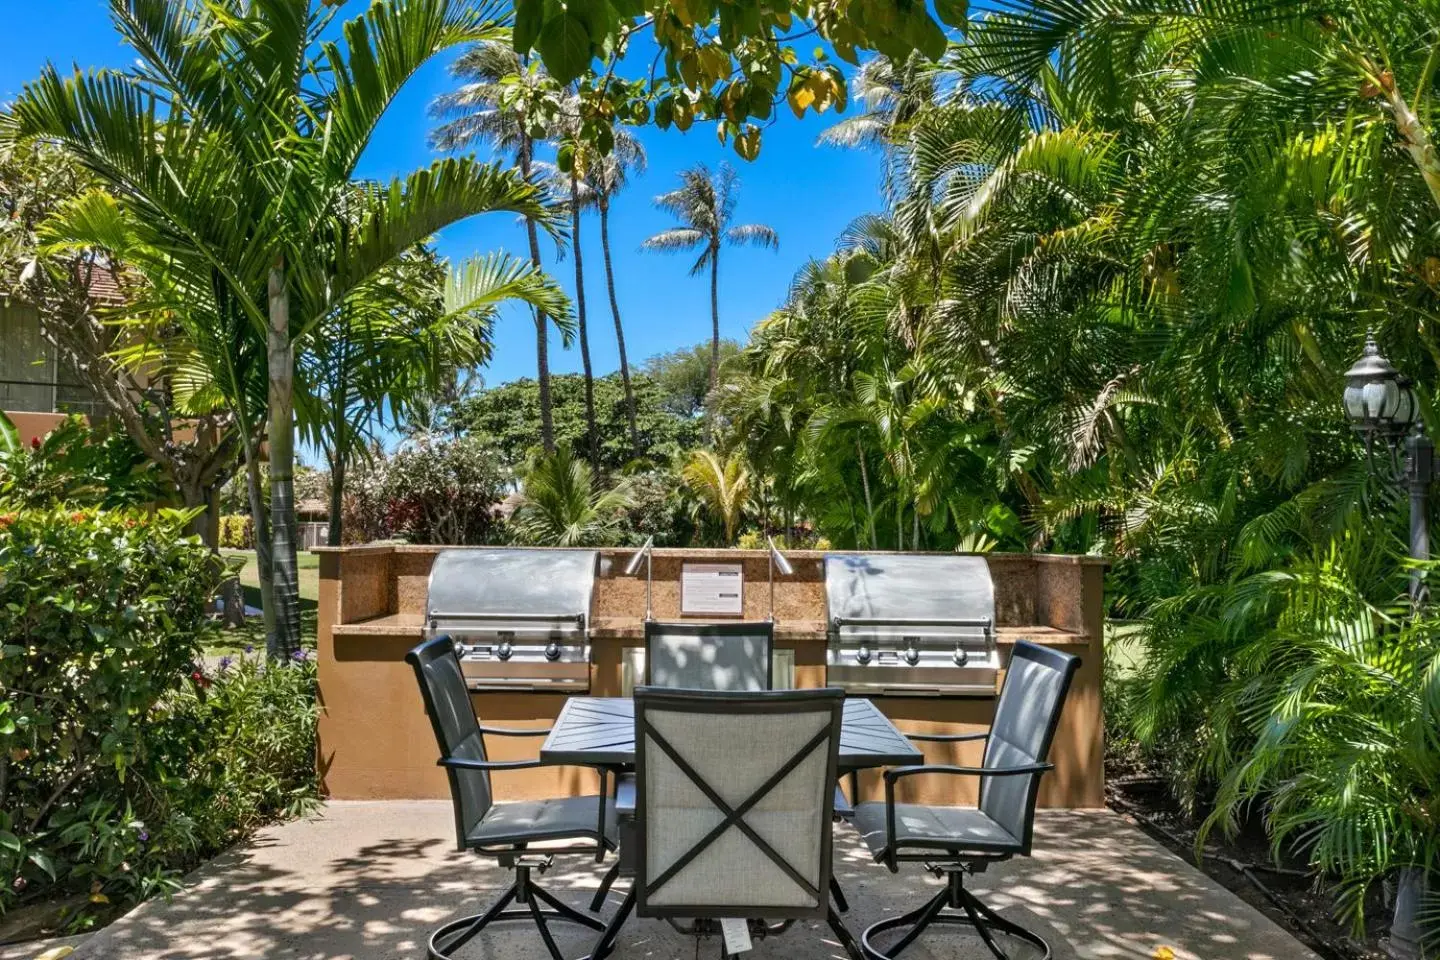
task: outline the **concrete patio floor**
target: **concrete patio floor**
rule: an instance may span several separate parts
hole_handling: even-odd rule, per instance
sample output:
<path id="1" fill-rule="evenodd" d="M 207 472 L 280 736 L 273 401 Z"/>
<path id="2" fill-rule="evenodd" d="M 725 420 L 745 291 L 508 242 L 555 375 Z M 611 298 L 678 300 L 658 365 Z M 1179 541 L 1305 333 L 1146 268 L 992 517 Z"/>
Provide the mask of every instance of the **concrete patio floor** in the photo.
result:
<path id="1" fill-rule="evenodd" d="M 296 958 L 300 960 L 379 960 L 423 958 L 428 932 L 451 917 L 478 911 L 511 878 L 487 861 L 453 851 L 453 816 L 448 802 L 335 802 L 314 819 L 277 826 L 198 870 L 173 900 L 147 903 L 93 937 L 73 955 L 74 960 L 208 960 L 212 958 Z M 1301 960 L 1315 955 L 1270 920 L 1112 812 L 1042 812 L 1037 819 L 1035 857 L 1000 865 L 970 882 L 988 903 L 1049 939 L 1058 960 L 1155 957 L 1162 946 L 1182 960 Z M 837 828 L 836 869 L 852 904 L 846 922 L 856 934 L 879 918 L 910 910 L 932 895 L 941 883 L 911 864 L 897 876 L 872 863 L 852 829 Z M 620 939 L 616 960 L 689 960 L 697 955 L 695 943 L 659 921 L 631 919 Z M 844 956 L 823 925 L 800 923 L 780 938 L 757 942 L 752 959 L 824 960 Z M 533 928 L 520 923 L 483 935 L 459 953 L 467 960 L 549 960 Z M 597 886 L 604 868 L 582 858 L 567 858 L 540 882 L 570 903 L 581 904 Z M 905 954 L 906 960 L 979 960 L 990 956 L 974 938 L 945 933 L 916 942 Z M 586 953 L 593 934 L 559 926 L 557 939 L 568 957 Z M 698 957 L 718 958 L 719 941 L 703 941 Z M 607 915 L 620 899 L 613 891 Z"/>

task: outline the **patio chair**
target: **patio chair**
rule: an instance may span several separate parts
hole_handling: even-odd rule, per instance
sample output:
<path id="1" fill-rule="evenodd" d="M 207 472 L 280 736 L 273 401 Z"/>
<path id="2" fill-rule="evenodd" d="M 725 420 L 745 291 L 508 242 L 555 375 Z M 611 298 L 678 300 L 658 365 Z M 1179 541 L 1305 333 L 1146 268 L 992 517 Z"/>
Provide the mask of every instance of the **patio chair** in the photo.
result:
<path id="1" fill-rule="evenodd" d="M 723 623 L 658 622 L 646 621 L 646 685 L 678 689 L 754 692 L 773 689 L 774 625 L 772 621 Z M 847 820 L 853 812 L 844 793 L 837 785 L 834 801 L 835 815 Z M 623 805 L 633 793 L 633 782 L 627 775 L 617 781 L 617 797 Z M 848 901 L 836 881 L 831 888 L 841 913 L 848 911 Z M 591 909 L 599 909 L 599 901 L 594 901 Z"/>
<path id="2" fill-rule="evenodd" d="M 633 908 L 641 917 L 664 918 L 685 933 L 703 937 L 721 932 L 720 919 L 745 920 L 752 937 L 778 934 L 799 918 L 825 919 L 852 959 L 862 960 L 858 945 L 829 903 L 827 891 L 832 869 L 832 803 L 843 711 L 843 692 L 834 688 L 750 693 L 690 691 L 642 687 L 635 691 L 637 798 L 636 879 L 591 956 L 600 956 L 612 949 L 621 924 Z"/>
<path id="3" fill-rule="evenodd" d="M 885 802 L 856 804 L 854 823 L 877 860 L 896 873 L 900 862 L 924 862 L 936 876 L 948 880 L 945 888 L 925 905 L 906 914 L 877 922 L 864 931 L 860 941 L 868 960 L 892 960 L 933 924 L 973 926 L 994 957 L 1009 960 L 994 937 L 996 931 L 1032 945 L 1047 960 L 1053 955 L 1044 938 L 999 915 L 963 886 L 963 875 L 982 871 L 991 863 L 1030 853 L 1037 793 L 1042 774 L 1054 767 L 1046 759 L 1079 658 L 1024 641 L 1015 644 L 990 731 L 944 738 L 987 741 L 981 767 L 927 765 L 893 768 L 884 772 Z M 926 774 L 979 777 L 981 782 L 978 808 L 895 803 L 895 785 L 903 779 Z M 905 933 L 887 950 L 875 946 L 876 935 L 904 928 Z"/>
<path id="4" fill-rule="evenodd" d="M 458 919 L 439 928 L 430 938 L 427 955 L 430 960 L 445 960 L 492 922 L 526 920 L 535 924 L 553 960 L 564 960 L 547 925 L 552 922 L 574 923 L 599 931 L 605 926 L 596 918 L 570 907 L 537 885 L 533 877 L 549 868 L 556 854 L 591 854 L 599 861 L 615 847 L 616 819 L 613 805 L 608 805 L 603 777 L 600 795 L 494 804 L 490 772 L 542 767 L 541 760 L 489 761 L 484 740 L 485 735 L 534 737 L 547 735 L 548 730 L 514 730 L 482 726 L 478 721 L 450 637 L 440 636 L 411 650 L 405 658 L 413 666 L 440 750 L 439 764 L 447 770 L 454 809 L 458 848 L 494 858 L 501 867 L 514 870 L 514 881 L 484 913 Z M 571 844 L 532 849 L 534 844 Z"/>
<path id="5" fill-rule="evenodd" d="M 760 691 L 772 689 L 773 627 L 771 622 L 699 623 L 645 621 L 646 658 L 645 663 L 646 685 L 676 689 L 732 691 Z"/>

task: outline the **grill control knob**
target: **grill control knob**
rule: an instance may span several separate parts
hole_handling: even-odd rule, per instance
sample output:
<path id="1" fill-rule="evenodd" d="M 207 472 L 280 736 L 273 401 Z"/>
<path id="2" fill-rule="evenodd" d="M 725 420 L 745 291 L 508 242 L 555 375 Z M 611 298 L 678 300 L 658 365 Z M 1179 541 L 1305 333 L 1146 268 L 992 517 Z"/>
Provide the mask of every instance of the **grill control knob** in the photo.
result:
<path id="1" fill-rule="evenodd" d="M 907 664 L 914 665 L 918 663 L 920 658 L 920 654 L 918 650 L 913 644 L 906 647 L 903 653 L 903 657 Z"/>
<path id="2" fill-rule="evenodd" d="M 965 666 L 968 662 L 969 656 L 968 652 L 963 648 L 957 648 L 953 656 L 953 659 L 957 666 Z"/>
<path id="3" fill-rule="evenodd" d="M 855 654 L 855 658 L 857 662 L 863 665 L 869 663 L 872 658 L 872 654 L 868 645 L 862 644 L 857 650 Z"/>
<path id="4" fill-rule="evenodd" d="M 513 651 L 512 644 L 508 641 L 501 641 L 496 648 L 496 655 L 499 660 L 505 661 L 510 659 Z"/>
<path id="5" fill-rule="evenodd" d="M 545 659 L 552 662 L 557 661 L 561 655 L 561 647 L 557 642 L 551 641 L 545 648 L 544 653 Z"/>

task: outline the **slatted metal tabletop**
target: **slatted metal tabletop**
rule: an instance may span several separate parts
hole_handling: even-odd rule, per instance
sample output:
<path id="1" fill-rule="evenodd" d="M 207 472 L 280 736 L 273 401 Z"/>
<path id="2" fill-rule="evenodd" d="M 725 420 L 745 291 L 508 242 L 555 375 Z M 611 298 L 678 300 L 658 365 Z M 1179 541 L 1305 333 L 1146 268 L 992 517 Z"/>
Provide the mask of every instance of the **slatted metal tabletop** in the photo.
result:
<path id="1" fill-rule="evenodd" d="M 550 764 L 580 764 L 621 768 L 633 766 L 635 758 L 633 701 L 629 697 L 614 698 L 572 697 L 565 704 L 540 750 L 540 760 Z M 861 698 L 846 698 L 837 766 L 843 771 L 923 763 L 923 756 L 871 701 Z"/>

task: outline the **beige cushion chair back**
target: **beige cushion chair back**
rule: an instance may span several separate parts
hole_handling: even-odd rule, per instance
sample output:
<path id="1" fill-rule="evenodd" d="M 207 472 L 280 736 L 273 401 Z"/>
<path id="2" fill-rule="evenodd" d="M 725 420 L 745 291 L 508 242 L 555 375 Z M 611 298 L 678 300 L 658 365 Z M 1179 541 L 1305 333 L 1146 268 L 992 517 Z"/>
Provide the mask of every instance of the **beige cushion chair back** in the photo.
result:
<path id="1" fill-rule="evenodd" d="M 843 710 L 843 693 L 836 689 L 740 693 L 681 691 L 644 687 L 635 690 L 638 831 L 637 910 L 642 917 L 735 917 L 777 919 L 827 917 L 827 887 L 831 877 L 833 790 Z"/>

